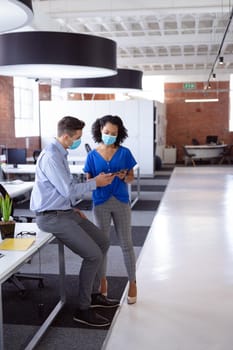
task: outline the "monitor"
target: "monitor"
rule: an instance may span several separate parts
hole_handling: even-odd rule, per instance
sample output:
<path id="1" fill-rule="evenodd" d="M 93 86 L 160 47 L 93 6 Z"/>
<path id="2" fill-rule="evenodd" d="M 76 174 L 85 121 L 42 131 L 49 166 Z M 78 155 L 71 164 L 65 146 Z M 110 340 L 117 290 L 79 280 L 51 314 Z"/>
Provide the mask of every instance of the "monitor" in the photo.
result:
<path id="1" fill-rule="evenodd" d="M 7 164 L 13 164 L 14 167 L 17 167 L 19 163 L 20 164 L 26 164 L 27 162 L 26 155 L 27 153 L 26 148 L 4 148 L 6 149 L 2 149 L 2 154 L 5 154 Z"/>
<path id="2" fill-rule="evenodd" d="M 207 136 L 206 137 L 206 144 L 217 144 L 218 140 L 218 136 L 214 135 L 209 135 Z"/>

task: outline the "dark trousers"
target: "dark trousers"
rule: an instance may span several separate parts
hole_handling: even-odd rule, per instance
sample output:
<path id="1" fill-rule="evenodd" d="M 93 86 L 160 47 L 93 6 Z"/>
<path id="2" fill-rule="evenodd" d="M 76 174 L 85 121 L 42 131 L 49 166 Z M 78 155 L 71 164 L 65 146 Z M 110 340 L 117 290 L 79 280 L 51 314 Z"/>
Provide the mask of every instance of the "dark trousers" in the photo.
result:
<path id="1" fill-rule="evenodd" d="M 79 289 L 77 303 L 79 308 L 84 309 L 88 308 L 90 305 L 92 293 L 98 293 L 100 282 L 102 267 L 109 245 L 109 241 L 99 229 L 89 220 L 81 218 L 79 214 L 71 210 L 72 211 L 60 211 L 48 213 L 36 217 L 36 221 L 39 228 L 44 231 L 51 233 L 66 246 L 81 257 L 83 258 L 79 276 Z"/>

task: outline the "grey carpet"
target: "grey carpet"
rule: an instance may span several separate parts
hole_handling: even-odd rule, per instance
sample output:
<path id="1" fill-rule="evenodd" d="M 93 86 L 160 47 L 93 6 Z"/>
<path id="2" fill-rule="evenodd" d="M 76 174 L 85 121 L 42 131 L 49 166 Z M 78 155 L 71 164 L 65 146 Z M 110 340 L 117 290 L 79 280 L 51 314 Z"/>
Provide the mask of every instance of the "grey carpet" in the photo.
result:
<path id="1" fill-rule="evenodd" d="M 160 201 L 147 200 L 143 200 L 139 199 L 133 207 L 132 210 L 152 211 L 158 210 L 157 209 L 160 202 Z M 92 208 L 92 201 L 90 200 L 84 200 L 78 204 L 77 207 L 78 208 L 81 210 L 91 210 Z"/>
<path id="2" fill-rule="evenodd" d="M 144 191 L 157 192 L 164 192 L 166 188 L 166 186 L 156 185 L 141 185 L 140 187 L 140 191 Z M 134 185 L 132 185 L 132 191 L 136 191 L 137 189 L 138 188 Z"/>
<path id="3" fill-rule="evenodd" d="M 145 239 L 150 227 L 148 226 L 132 226 L 132 236 L 133 244 L 135 247 L 138 246 L 142 246 L 145 240 Z M 110 245 L 113 246 L 118 246 L 119 244 L 119 240 L 117 236 L 116 232 L 113 226 L 111 226 L 110 235 Z M 55 238 L 52 242 L 52 244 L 57 244 L 57 240 Z"/>

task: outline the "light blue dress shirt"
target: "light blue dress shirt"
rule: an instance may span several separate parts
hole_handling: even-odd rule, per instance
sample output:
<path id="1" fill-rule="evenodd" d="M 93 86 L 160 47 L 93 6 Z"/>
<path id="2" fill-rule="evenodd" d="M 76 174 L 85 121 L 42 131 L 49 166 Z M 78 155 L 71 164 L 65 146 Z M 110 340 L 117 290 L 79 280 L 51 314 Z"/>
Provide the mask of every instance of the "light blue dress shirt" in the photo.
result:
<path id="1" fill-rule="evenodd" d="M 55 138 L 41 153 L 37 161 L 35 176 L 35 183 L 31 195 L 30 206 L 30 210 L 38 212 L 50 210 L 67 210 L 72 208 L 72 207 L 83 194 L 89 191 L 96 189 L 96 182 L 94 179 L 84 183 L 78 183 L 74 180 L 69 168 L 67 157 L 68 153 L 60 143 Z"/>

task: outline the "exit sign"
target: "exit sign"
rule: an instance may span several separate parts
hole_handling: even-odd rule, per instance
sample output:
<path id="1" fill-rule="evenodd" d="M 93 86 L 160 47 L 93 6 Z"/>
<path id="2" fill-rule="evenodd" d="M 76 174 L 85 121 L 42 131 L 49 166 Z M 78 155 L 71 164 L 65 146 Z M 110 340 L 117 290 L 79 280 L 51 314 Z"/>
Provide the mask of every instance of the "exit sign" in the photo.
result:
<path id="1" fill-rule="evenodd" d="M 196 88 L 196 84 L 194 83 L 184 83 L 183 85 L 184 89 L 195 89 Z"/>

